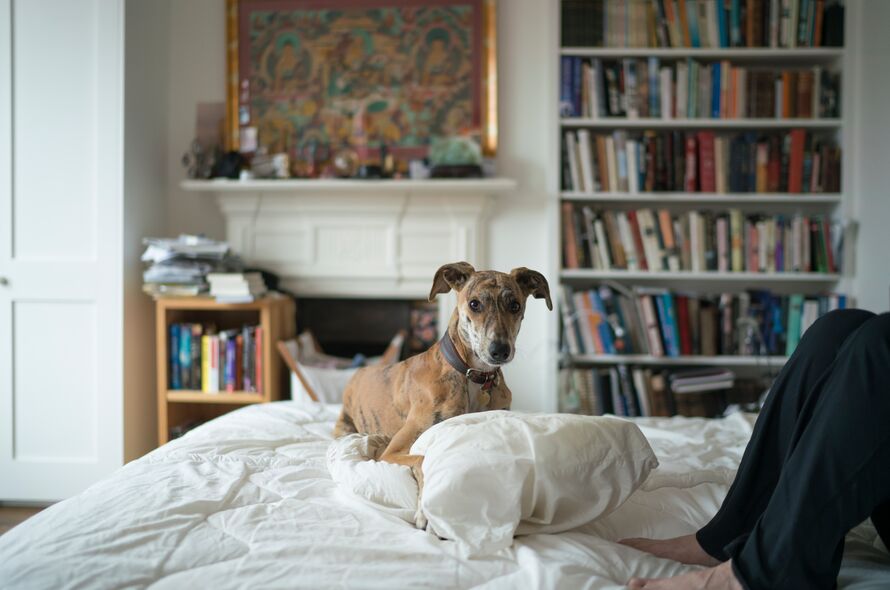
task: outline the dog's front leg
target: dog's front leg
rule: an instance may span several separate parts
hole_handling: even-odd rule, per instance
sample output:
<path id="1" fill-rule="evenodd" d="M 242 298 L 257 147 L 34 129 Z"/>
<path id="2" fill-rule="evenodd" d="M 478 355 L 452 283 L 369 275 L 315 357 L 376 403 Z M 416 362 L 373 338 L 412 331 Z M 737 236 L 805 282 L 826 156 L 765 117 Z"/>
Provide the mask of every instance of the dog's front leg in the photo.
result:
<path id="1" fill-rule="evenodd" d="M 425 529 L 428 523 L 422 511 L 421 502 L 423 483 L 423 475 L 422 468 L 423 456 L 410 454 L 411 447 L 418 437 L 426 428 L 409 418 L 403 427 L 395 434 L 387 447 L 380 456 L 380 460 L 410 467 L 417 483 L 418 488 L 417 505 L 415 516 L 415 526 L 420 529 Z"/>

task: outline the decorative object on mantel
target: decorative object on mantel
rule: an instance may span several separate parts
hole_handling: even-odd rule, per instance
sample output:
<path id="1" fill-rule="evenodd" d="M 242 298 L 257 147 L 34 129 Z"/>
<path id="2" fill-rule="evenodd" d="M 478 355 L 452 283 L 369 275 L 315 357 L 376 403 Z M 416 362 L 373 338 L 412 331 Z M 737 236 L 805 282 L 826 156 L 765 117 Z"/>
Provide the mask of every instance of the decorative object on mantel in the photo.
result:
<path id="1" fill-rule="evenodd" d="M 220 178 L 237 179 L 241 178 L 241 172 L 245 169 L 246 161 L 243 155 L 237 151 L 229 151 L 220 158 L 213 173 L 214 177 Z"/>
<path id="2" fill-rule="evenodd" d="M 265 147 L 269 153 L 300 152 L 312 143 L 330 147 L 350 143 L 365 160 L 364 150 L 376 151 L 367 140 L 376 138 L 389 149 L 395 160 L 405 161 L 426 156 L 430 137 L 472 133 L 480 137 L 484 154 L 493 155 L 497 149 L 495 0 L 438 0 L 434 3 L 409 3 L 402 0 L 329 0 L 323 3 L 300 0 L 227 0 L 227 148 L 235 151 L 244 142 L 243 131 L 256 130 L 258 142 L 256 148 Z"/>
<path id="3" fill-rule="evenodd" d="M 470 138 L 464 137 L 435 138 L 431 143 L 429 159 L 432 164 L 431 177 L 436 178 L 479 178 L 483 177 L 482 166 L 482 156 L 478 145 Z"/>

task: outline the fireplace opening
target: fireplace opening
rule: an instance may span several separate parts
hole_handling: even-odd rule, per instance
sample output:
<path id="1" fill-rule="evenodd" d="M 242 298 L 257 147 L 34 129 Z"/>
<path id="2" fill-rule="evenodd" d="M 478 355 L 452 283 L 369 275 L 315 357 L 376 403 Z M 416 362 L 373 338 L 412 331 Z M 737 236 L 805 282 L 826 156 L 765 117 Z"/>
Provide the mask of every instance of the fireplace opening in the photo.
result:
<path id="1" fill-rule="evenodd" d="M 310 329 L 326 354 L 348 358 L 360 354 L 369 357 L 382 354 L 392 339 L 399 331 L 404 330 L 407 335 L 402 351 L 402 359 L 423 352 L 438 340 L 438 304 L 422 300 L 330 298 L 297 297 L 297 333 Z"/>

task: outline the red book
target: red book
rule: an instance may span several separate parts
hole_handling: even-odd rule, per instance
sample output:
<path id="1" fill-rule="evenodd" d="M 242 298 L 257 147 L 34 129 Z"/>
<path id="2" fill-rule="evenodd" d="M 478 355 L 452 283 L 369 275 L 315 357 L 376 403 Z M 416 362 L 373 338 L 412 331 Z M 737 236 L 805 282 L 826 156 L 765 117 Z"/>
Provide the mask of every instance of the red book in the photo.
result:
<path id="1" fill-rule="evenodd" d="M 715 162 L 714 149 L 714 136 L 713 132 L 705 131 L 699 131 L 698 136 L 699 160 L 699 179 L 701 192 L 716 192 Z"/>
<path id="2" fill-rule="evenodd" d="M 802 193 L 803 171 L 804 153 L 806 138 L 806 131 L 802 129 L 794 129 L 790 131 L 791 141 L 788 176 L 788 193 Z"/>
<path id="3" fill-rule="evenodd" d="M 682 355 L 689 355 L 693 354 L 692 349 L 692 344 L 690 330 L 690 322 L 688 310 L 688 297 L 678 295 L 676 298 L 677 320 L 680 338 L 680 351 Z"/>
<path id="4" fill-rule="evenodd" d="M 264 352 L 263 337 L 263 330 L 261 326 L 257 326 L 255 330 L 255 348 L 256 352 L 255 363 L 255 369 L 256 373 L 255 377 L 256 389 L 257 393 L 262 394 L 265 385 L 263 375 L 264 368 L 263 357 Z"/>
<path id="5" fill-rule="evenodd" d="M 579 264 L 576 245 L 577 243 L 573 218 L 573 205 L 569 202 L 562 203 L 562 226 L 564 253 L 564 263 L 566 268 L 573 269 L 578 268 Z"/>
<path id="6" fill-rule="evenodd" d="M 749 272 L 758 272 L 759 268 L 759 247 L 757 226 L 753 223 L 748 223 L 748 257 L 746 270 Z"/>
<path id="7" fill-rule="evenodd" d="M 642 239 L 642 235 L 636 213 L 637 212 L 632 210 L 627 212 L 628 221 L 631 227 L 635 249 L 638 254 L 637 259 L 641 270 L 648 270 L 647 259 L 646 261 L 645 251 Z"/>
<path id="8" fill-rule="evenodd" d="M 685 191 L 690 192 L 696 192 L 698 183 L 698 167 L 696 155 L 697 142 L 693 134 L 689 134 L 686 140 L 686 158 L 685 185 Z"/>

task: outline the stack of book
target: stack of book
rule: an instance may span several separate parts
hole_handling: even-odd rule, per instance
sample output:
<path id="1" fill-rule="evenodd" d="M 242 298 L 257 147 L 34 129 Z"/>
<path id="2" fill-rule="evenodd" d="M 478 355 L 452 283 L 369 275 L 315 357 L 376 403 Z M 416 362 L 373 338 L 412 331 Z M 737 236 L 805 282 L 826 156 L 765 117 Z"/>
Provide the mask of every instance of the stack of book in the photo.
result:
<path id="1" fill-rule="evenodd" d="M 207 279 L 210 285 L 210 295 L 216 298 L 218 303 L 249 303 L 262 296 L 268 291 L 260 272 L 249 272 L 247 273 L 212 273 L 207 275 Z"/>
<path id="2" fill-rule="evenodd" d="M 239 270 L 243 267 L 240 259 L 231 252 L 227 243 L 214 241 L 200 236 L 182 235 L 175 239 L 157 238 L 144 238 L 146 249 L 142 256 L 142 261 L 149 264 L 143 275 L 143 289 L 146 293 L 155 297 L 162 296 L 194 296 L 207 291 L 206 274 L 216 271 L 223 272 Z"/>
<path id="3" fill-rule="evenodd" d="M 560 285 L 560 305 L 563 327 L 563 341 L 572 356 L 637 354 L 659 357 L 735 355 L 750 356 L 791 356 L 805 330 L 819 317 L 831 310 L 851 307 L 852 303 L 847 296 L 836 294 L 821 296 L 779 295 L 764 291 L 702 295 L 673 292 L 667 289 L 637 287 L 631 290 L 604 285 L 588 290 L 574 290 L 567 285 Z"/>
<path id="4" fill-rule="evenodd" d="M 263 334 L 261 326 L 245 326 L 240 329 L 218 330 L 212 325 L 205 326 L 197 323 L 176 323 L 169 327 L 169 387 L 173 390 L 199 390 L 206 393 L 231 392 L 262 392 L 262 343 Z"/>
<path id="5" fill-rule="evenodd" d="M 681 392 L 672 389 L 677 382 L 685 383 L 694 378 L 691 371 L 670 372 L 653 370 L 620 364 L 613 367 L 598 369 L 579 369 L 565 368 L 560 370 L 560 411 L 593 415 L 610 414 L 631 417 L 666 417 L 678 414 L 688 416 L 714 417 L 722 411 L 722 400 L 710 393 L 718 389 Z M 735 378 L 731 372 L 719 370 L 711 380 L 711 385 L 724 385 Z"/>
<path id="6" fill-rule="evenodd" d="M 701 47 L 705 48 L 750 47 L 770 47 L 779 48 L 843 46 L 844 8 L 840 0 L 562 0 L 562 46 L 656 47 Z"/>
<path id="7" fill-rule="evenodd" d="M 841 185 L 841 151 L 833 137 L 809 133 L 803 129 L 794 129 L 788 132 L 719 134 L 709 131 L 687 132 L 677 131 L 630 133 L 623 131 L 593 135 L 586 129 L 564 132 L 562 147 L 562 190 L 589 193 L 601 191 L 632 193 L 662 191 L 723 193 L 838 193 Z"/>
<path id="8" fill-rule="evenodd" d="M 596 210 L 587 205 L 577 206 L 570 202 L 562 202 L 563 267 L 568 269 L 587 268 L 597 270 L 724 272 L 783 273 L 813 272 L 818 273 L 836 273 L 842 269 L 845 229 L 853 227 L 825 216 L 745 214 L 737 208 L 726 212 L 690 211 L 681 214 L 646 208 L 626 211 Z"/>
<path id="9" fill-rule="evenodd" d="M 774 69 L 735 66 L 728 61 L 701 63 L 690 59 L 662 66 L 659 58 L 608 60 L 563 56 L 561 62 L 560 114 L 564 117 L 604 118 L 610 117 L 674 119 L 681 118 L 735 119 L 746 118 L 830 118 L 839 116 L 840 74 L 818 66 L 802 69 Z"/>

